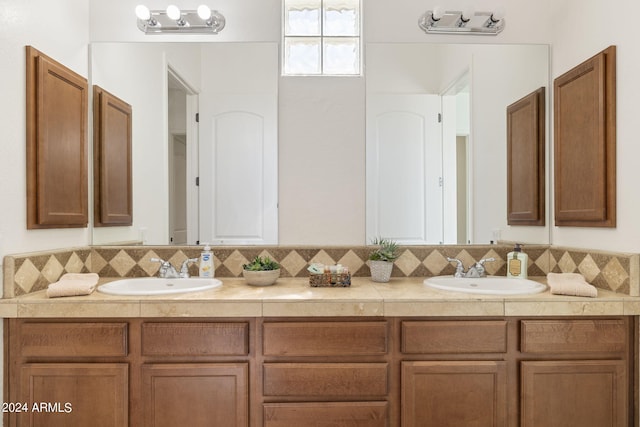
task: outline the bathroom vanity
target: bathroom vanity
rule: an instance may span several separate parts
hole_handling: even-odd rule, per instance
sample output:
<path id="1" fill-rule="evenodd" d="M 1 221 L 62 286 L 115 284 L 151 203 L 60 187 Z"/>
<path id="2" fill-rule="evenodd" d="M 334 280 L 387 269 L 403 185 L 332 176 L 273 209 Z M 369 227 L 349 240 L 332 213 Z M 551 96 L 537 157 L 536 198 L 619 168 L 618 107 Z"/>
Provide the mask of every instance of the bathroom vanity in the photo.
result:
<path id="1" fill-rule="evenodd" d="M 240 279 L 228 279 L 220 289 L 170 297 L 114 297 L 101 294 L 49 300 L 37 293 L 2 302 L 0 308 L 5 314 L 15 308 L 14 317 L 5 320 L 5 402 L 57 402 L 62 411 L 5 413 L 6 425 L 178 426 L 183 425 L 298 427 L 316 421 L 323 425 L 370 427 L 435 425 L 440 426 L 635 426 L 636 386 L 637 298 L 604 291 L 595 299 L 554 296 L 547 293 L 526 296 L 502 297 L 448 293 L 431 289 L 412 277 L 381 285 L 357 277 L 351 288 L 310 288 L 303 279 L 281 279 L 276 286 L 258 289 L 246 286 Z M 67 402 L 73 409 L 64 413 Z"/>

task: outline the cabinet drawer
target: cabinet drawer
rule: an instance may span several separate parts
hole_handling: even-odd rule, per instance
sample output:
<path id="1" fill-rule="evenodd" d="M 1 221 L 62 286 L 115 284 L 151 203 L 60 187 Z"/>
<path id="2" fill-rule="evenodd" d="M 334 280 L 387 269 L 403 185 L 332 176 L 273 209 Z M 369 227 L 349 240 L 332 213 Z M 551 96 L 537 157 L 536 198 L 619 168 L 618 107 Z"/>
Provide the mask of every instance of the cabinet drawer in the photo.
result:
<path id="1" fill-rule="evenodd" d="M 322 403 L 276 403 L 263 405 L 264 427 L 296 427 L 312 425 L 335 426 L 382 427 L 388 427 L 388 402 L 324 402 Z"/>
<path id="2" fill-rule="evenodd" d="M 465 353 L 503 353 L 507 351 L 507 321 L 403 321 L 402 323 L 402 352 L 412 354 L 420 353 L 427 354 L 434 354 L 450 353 L 454 354 Z"/>
<path id="3" fill-rule="evenodd" d="M 21 355 L 25 357 L 96 357 L 127 356 L 127 323 L 91 323 L 81 322 L 41 323 L 23 323 L 20 328 Z"/>
<path id="4" fill-rule="evenodd" d="M 521 325 L 521 351 L 527 353 L 558 353 L 567 352 L 572 353 L 621 352 L 625 351 L 627 343 L 627 327 L 624 320 L 614 319 L 598 319 L 594 320 L 522 320 Z"/>
<path id="5" fill-rule="evenodd" d="M 195 322 L 184 323 L 174 322 L 150 322 L 142 324 L 142 354 L 146 356 L 211 356 L 234 355 L 247 355 L 249 351 L 248 340 L 249 331 L 248 323 L 242 322 L 235 323 Z"/>
<path id="6" fill-rule="evenodd" d="M 318 322 L 314 323 L 290 322 L 285 323 L 277 322 L 263 324 L 264 335 L 263 350 L 265 356 L 341 356 L 364 355 L 381 355 L 387 353 L 387 322 Z"/>
<path id="7" fill-rule="evenodd" d="M 388 368 L 386 363 L 287 363 L 279 364 L 269 363 L 264 365 L 264 396 L 286 396 L 335 398 L 352 397 L 372 397 L 385 398 L 388 391 Z"/>

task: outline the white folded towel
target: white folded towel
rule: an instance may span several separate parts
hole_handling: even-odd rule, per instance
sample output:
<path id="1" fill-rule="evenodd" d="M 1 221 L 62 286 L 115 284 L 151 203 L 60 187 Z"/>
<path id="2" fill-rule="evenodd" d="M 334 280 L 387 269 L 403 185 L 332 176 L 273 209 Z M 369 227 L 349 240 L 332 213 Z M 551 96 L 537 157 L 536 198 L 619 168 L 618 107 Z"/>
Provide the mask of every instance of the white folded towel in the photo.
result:
<path id="1" fill-rule="evenodd" d="M 47 288 L 46 293 L 49 298 L 69 296 L 89 295 L 95 290 L 99 277 L 97 273 L 67 273 L 60 277 L 59 281 L 51 284 Z"/>
<path id="2" fill-rule="evenodd" d="M 578 273 L 547 273 L 547 282 L 551 290 L 552 294 L 570 295 L 574 296 L 597 297 L 597 288 L 586 282 L 584 276 Z"/>

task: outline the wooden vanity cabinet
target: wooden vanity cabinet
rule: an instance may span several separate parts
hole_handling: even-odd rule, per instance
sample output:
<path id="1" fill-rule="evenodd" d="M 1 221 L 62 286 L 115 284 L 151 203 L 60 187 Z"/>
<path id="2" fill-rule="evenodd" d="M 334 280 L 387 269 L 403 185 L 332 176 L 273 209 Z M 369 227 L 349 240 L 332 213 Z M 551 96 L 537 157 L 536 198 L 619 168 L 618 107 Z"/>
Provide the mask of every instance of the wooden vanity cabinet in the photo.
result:
<path id="1" fill-rule="evenodd" d="M 263 381 L 263 427 L 296 427 L 309 425 L 310 420 L 318 420 L 319 425 L 331 425 L 369 427 L 389 427 L 389 401 L 391 374 L 389 351 L 389 322 L 385 320 L 362 321 L 356 320 L 321 321 L 301 319 L 297 321 L 280 321 L 266 320 L 262 323 Z"/>
<path id="2" fill-rule="evenodd" d="M 521 357 L 520 363 L 521 397 L 521 427 L 556 427 L 572 425 L 583 427 L 598 427 L 603 426 L 622 427 L 634 425 L 630 400 L 634 395 L 633 391 L 635 379 L 629 378 L 638 372 L 631 363 L 634 359 L 631 345 L 635 341 L 631 333 L 634 329 L 629 318 L 615 319 L 597 319 L 521 320 Z"/>
<path id="3" fill-rule="evenodd" d="M 637 386 L 635 363 L 636 319 L 629 317 L 607 318 L 565 318 L 524 319 L 512 318 L 490 320 L 430 319 L 400 320 L 401 398 L 400 426 L 407 427 L 436 425 L 440 427 L 456 426 L 565 427 L 569 426 L 592 427 L 629 427 L 634 425 L 634 411 L 630 402 L 637 397 L 633 389 Z"/>
<path id="4" fill-rule="evenodd" d="M 4 401 L 9 405 L 4 412 L 4 426 L 38 426 L 57 427 L 88 425 L 104 427 L 124 427 L 129 425 L 129 364 L 126 359 L 128 326 L 126 322 L 82 321 L 57 322 L 39 321 L 21 321 L 14 319 L 5 322 L 5 374 Z"/>
<path id="5" fill-rule="evenodd" d="M 400 323 L 401 347 L 401 406 L 400 423 L 402 427 L 434 426 L 445 427 L 472 426 L 507 427 L 508 390 L 507 343 L 508 322 L 503 320 L 406 320 Z"/>
<path id="6" fill-rule="evenodd" d="M 125 320 L 85 319 L 74 320 L 56 319 L 21 320 L 8 318 L 5 322 L 5 402 L 27 402 L 30 408 L 24 413 L 4 412 L 4 426 L 102 426 L 106 427 L 187 425 L 191 427 L 218 425 L 232 427 L 249 427 L 249 378 L 253 345 L 250 341 L 250 331 L 256 320 L 161 320 L 129 319 Z M 32 404 L 49 404 L 47 412 L 37 413 L 32 410 Z"/>
<path id="7" fill-rule="evenodd" d="M 194 321 L 185 322 L 148 320 L 140 325 L 141 380 L 140 390 L 142 413 L 142 422 L 138 417 L 137 422 L 146 427 L 171 427 L 180 425 L 198 427 L 217 425 L 232 427 L 249 427 L 249 321 Z"/>
<path id="8" fill-rule="evenodd" d="M 634 427 L 637 396 L 637 317 L 493 318 L 402 318 L 96 319 L 5 319 L 5 402 L 29 402 L 29 412 L 5 411 L 4 426 L 159 426 L 300 427 L 316 421 L 320 425 L 375 427 L 475 426 L 482 427 L 603 427 Z M 45 403 L 47 411 L 34 412 L 31 405 Z M 67 402 L 72 405 L 72 413 L 65 412 Z"/>

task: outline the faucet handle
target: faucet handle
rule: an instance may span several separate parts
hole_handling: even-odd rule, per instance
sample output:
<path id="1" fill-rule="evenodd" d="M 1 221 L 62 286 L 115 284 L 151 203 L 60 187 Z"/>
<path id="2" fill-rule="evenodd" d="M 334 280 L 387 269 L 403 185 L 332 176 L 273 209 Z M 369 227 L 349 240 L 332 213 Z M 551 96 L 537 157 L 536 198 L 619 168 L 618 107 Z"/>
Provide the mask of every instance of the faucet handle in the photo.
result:
<path id="1" fill-rule="evenodd" d="M 454 276 L 455 277 L 463 277 L 464 273 L 464 266 L 461 260 L 460 260 L 456 258 L 447 257 L 447 261 L 452 262 L 456 262 L 456 270 Z"/>
<path id="2" fill-rule="evenodd" d="M 192 263 L 195 263 L 199 261 L 199 258 L 189 258 L 185 260 L 184 260 L 181 266 L 180 273 L 182 277 L 189 277 L 188 274 L 188 265 Z"/>
<path id="3" fill-rule="evenodd" d="M 158 277 L 164 278 L 171 277 L 177 277 L 177 273 L 174 268 L 169 261 L 166 261 L 160 258 L 154 258 L 150 258 L 150 262 L 156 262 L 160 263 L 160 267 L 158 271 Z"/>
<path id="4" fill-rule="evenodd" d="M 493 257 L 489 257 L 491 258 L 482 259 L 476 263 L 479 264 L 477 265 L 483 266 L 485 262 L 491 262 L 495 261 L 495 258 Z"/>

